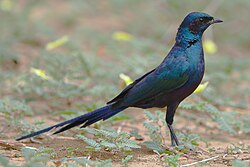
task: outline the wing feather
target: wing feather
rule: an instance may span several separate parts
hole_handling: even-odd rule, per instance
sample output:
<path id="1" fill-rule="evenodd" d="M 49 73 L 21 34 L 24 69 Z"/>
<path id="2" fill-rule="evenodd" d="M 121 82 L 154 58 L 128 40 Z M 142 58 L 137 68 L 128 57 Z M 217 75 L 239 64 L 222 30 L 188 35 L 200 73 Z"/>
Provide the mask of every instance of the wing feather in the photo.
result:
<path id="1" fill-rule="evenodd" d="M 108 102 L 106 103 L 109 104 L 113 103 L 123 98 L 128 92 L 131 88 L 144 78 L 155 70 L 156 69 L 154 69 L 150 71 L 134 81 L 134 82 L 130 84 L 119 94 L 114 98 Z"/>
<path id="2" fill-rule="evenodd" d="M 131 84 L 126 87 L 119 95 L 112 100 L 108 102 L 108 104 L 112 103 L 117 102 L 122 105 L 127 106 L 133 106 L 136 104 L 140 104 L 160 95 L 160 94 L 164 94 L 172 91 L 181 87 L 188 81 L 189 77 L 188 73 L 189 65 L 186 56 L 177 56 L 179 57 L 170 56 L 165 59 L 157 68 L 149 72 L 136 80 Z"/>
<path id="3" fill-rule="evenodd" d="M 182 60 L 182 58 L 178 58 L 171 61 L 167 61 L 167 64 L 162 64 L 158 67 L 151 73 L 149 74 L 137 83 L 125 94 L 121 100 L 122 104 L 125 106 L 133 106 L 136 104 L 140 104 L 154 98 L 155 97 L 160 95 L 161 94 L 165 94 L 181 87 L 188 81 L 189 77 L 188 73 L 189 65 L 187 61 Z"/>

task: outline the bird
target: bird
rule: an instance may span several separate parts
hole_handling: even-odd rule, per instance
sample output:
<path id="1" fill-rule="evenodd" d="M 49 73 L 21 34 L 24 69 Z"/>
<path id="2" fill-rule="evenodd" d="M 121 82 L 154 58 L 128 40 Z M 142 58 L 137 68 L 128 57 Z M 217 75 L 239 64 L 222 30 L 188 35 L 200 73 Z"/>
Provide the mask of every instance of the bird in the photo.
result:
<path id="1" fill-rule="evenodd" d="M 179 104 L 187 97 L 192 94 L 201 82 L 204 74 L 205 65 L 204 60 L 204 55 L 202 43 L 202 37 L 203 33 L 211 24 L 224 22 L 221 20 L 213 17 L 208 14 L 200 12 L 192 12 L 187 15 L 179 26 L 175 40 L 175 43 L 167 55 L 163 60 L 160 65 L 137 79 L 126 87 L 114 98 L 108 102 L 107 102 L 105 106 L 72 119 L 57 124 L 22 137 L 15 139 L 18 141 L 36 136 L 54 129 L 58 129 L 52 134 L 57 134 L 74 127 L 81 125 L 81 128 L 86 127 L 98 121 L 103 120 L 103 121 L 130 107 L 145 109 L 156 107 L 159 108 L 166 108 L 166 115 L 165 120 L 170 132 L 171 146 L 179 146 L 179 141 L 173 128 L 174 116 Z"/>

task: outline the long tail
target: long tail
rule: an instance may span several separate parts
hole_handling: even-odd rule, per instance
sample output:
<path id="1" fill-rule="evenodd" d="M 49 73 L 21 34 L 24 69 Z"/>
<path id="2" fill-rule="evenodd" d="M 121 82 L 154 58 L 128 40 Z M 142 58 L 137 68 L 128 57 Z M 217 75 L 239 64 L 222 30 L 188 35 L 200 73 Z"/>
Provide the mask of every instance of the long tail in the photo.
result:
<path id="1" fill-rule="evenodd" d="M 107 106 L 100 108 L 88 113 L 66 121 L 49 127 L 36 132 L 30 134 L 16 139 L 17 141 L 33 137 L 46 132 L 51 131 L 49 130 L 60 127 L 63 127 L 61 128 L 52 134 L 56 134 L 64 131 L 76 126 L 83 124 L 81 127 L 82 128 L 90 125 L 102 119 L 103 120 L 105 120 L 122 111 L 128 107 L 122 107 L 115 109 L 110 109 L 112 108 L 111 106 L 113 105 L 107 105 Z"/>

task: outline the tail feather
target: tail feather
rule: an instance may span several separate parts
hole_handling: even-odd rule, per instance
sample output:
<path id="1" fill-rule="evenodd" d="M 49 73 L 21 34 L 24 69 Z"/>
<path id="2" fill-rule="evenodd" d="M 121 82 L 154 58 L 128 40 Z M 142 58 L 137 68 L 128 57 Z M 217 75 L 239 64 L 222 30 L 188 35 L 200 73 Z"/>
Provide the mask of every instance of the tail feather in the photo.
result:
<path id="1" fill-rule="evenodd" d="M 118 113 L 122 111 L 128 107 L 122 107 L 115 109 L 111 109 L 111 105 L 106 105 L 108 106 L 103 107 L 88 113 L 72 119 L 66 121 L 49 127 L 33 133 L 16 139 L 17 141 L 32 137 L 36 136 L 43 133 L 47 132 L 55 128 L 61 127 L 63 128 L 61 128 L 52 134 L 56 134 L 64 131 L 84 123 L 84 125 L 80 128 L 88 126 L 102 119 L 105 120 Z"/>

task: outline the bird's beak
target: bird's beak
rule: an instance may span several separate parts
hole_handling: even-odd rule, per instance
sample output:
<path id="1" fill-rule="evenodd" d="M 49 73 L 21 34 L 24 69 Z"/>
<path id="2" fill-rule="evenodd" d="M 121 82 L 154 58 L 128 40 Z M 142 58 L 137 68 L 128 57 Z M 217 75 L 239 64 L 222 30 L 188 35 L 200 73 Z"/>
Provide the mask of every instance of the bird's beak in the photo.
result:
<path id="1" fill-rule="evenodd" d="M 224 22 L 222 20 L 215 18 L 212 20 L 211 19 L 211 24 Z"/>

